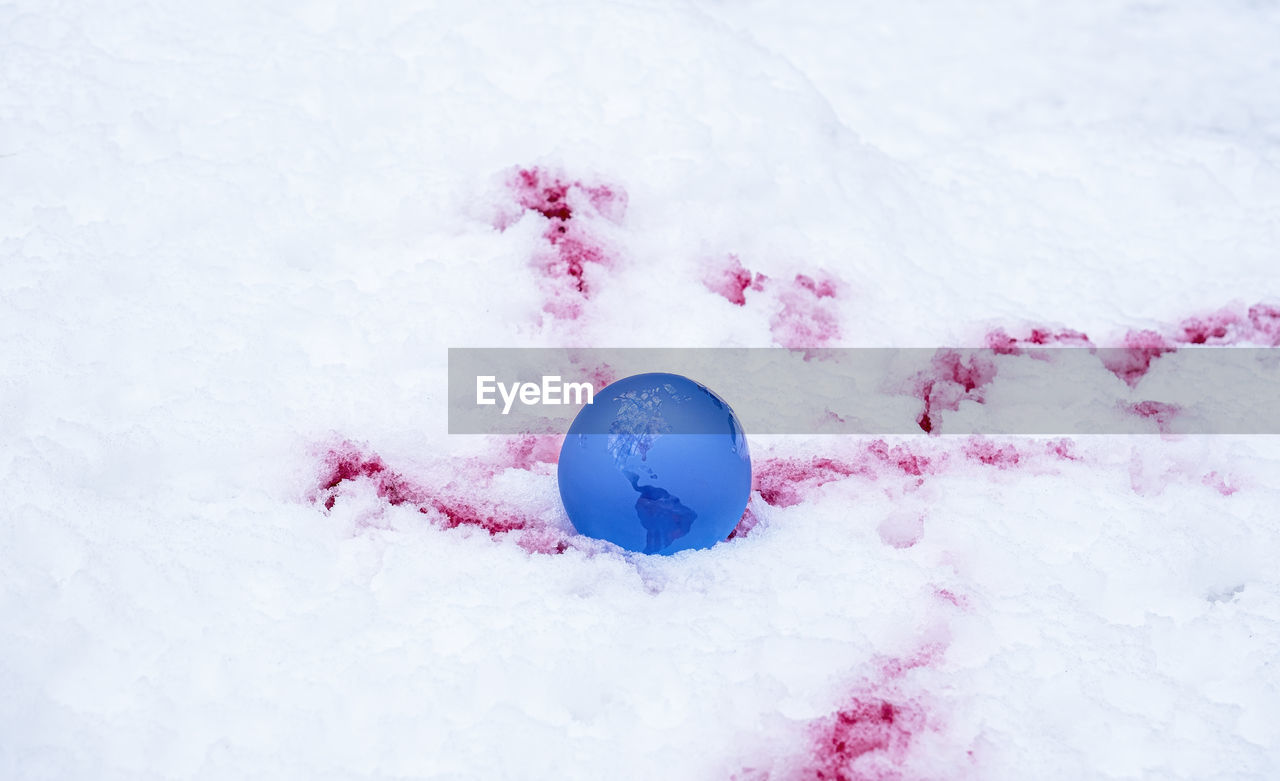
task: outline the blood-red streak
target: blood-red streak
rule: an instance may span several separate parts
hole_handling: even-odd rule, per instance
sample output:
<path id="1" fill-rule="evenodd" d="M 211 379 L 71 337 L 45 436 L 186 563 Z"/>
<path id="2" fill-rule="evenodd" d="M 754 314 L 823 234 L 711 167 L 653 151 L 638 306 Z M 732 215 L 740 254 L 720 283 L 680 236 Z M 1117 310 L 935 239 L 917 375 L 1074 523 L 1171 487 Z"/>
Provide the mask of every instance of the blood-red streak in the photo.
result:
<path id="1" fill-rule="evenodd" d="M 620 188 L 604 185 L 592 185 L 535 167 L 517 169 L 507 182 L 517 204 L 524 209 L 537 213 L 548 221 L 543 235 L 548 245 L 532 258 L 533 265 L 541 271 L 546 299 L 542 310 L 560 319 L 576 319 L 582 311 L 582 302 L 590 298 L 593 292 L 587 280 L 587 265 L 612 266 L 613 260 L 600 240 L 589 227 L 592 219 L 619 222 L 625 210 L 626 195 Z M 581 214 L 570 204 L 570 199 L 585 208 Z M 504 221 L 498 227 L 506 227 Z"/>
<path id="2" fill-rule="evenodd" d="M 442 527 L 449 528 L 468 526 L 480 528 L 492 535 L 518 531 L 534 531 L 516 541 L 528 550 L 545 553 L 563 552 L 566 547 L 553 529 L 516 511 L 493 504 L 464 500 L 448 496 L 445 491 L 433 491 L 388 468 L 377 454 L 366 454 L 355 445 L 348 443 L 330 450 L 324 459 L 326 467 L 318 482 L 322 504 L 328 511 L 334 508 L 345 484 L 361 480 L 371 481 L 379 497 L 389 506 L 414 505 L 422 514 L 439 516 Z M 545 441 L 535 438 L 509 450 L 508 456 L 512 465 L 531 464 L 547 453 Z"/>
<path id="3" fill-rule="evenodd" d="M 746 290 L 762 291 L 768 278 L 764 275 L 759 273 L 754 274 L 743 266 L 738 256 L 731 253 L 725 266 L 712 270 L 703 281 L 707 289 L 722 296 L 731 303 L 739 307 L 746 306 Z"/>

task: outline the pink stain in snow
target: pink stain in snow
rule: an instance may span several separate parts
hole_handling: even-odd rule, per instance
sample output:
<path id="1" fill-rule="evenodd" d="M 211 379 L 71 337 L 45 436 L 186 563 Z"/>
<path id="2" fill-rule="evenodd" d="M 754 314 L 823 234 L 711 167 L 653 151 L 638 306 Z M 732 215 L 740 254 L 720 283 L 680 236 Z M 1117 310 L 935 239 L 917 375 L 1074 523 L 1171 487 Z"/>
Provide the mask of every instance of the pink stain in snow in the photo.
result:
<path id="1" fill-rule="evenodd" d="M 1132 388 L 1148 373 L 1153 362 L 1161 356 L 1176 351 L 1179 345 L 1235 345 L 1251 343 L 1267 346 L 1280 346 L 1280 307 L 1259 303 L 1243 311 L 1238 308 L 1226 307 L 1211 312 L 1183 318 L 1167 336 L 1151 330 L 1129 331 L 1124 335 L 1121 346 L 1104 349 L 1100 354 L 1103 365 Z M 1033 327 L 1025 337 L 1014 337 L 1003 329 L 992 330 L 986 337 L 986 344 L 994 353 L 1002 355 L 1022 355 L 1027 345 L 1097 348 L 1087 335 L 1076 330 Z"/>
<path id="2" fill-rule="evenodd" d="M 1202 477 L 1201 482 L 1205 485 L 1210 486 L 1224 496 L 1231 496 L 1239 490 L 1238 482 L 1233 479 L 1216 471 L 1211 471 Z"/>
<path id="3" fill-rule="evenodd" d="M 794 281 L 797 287 L 808 291 L 814 295 L 817 299 L 828 298 L 834 298 L 836 294 L 836 290 L 834 282 L 829 279 L 824 279 L 820 281 L 816 281 L 812 278 L 803 274 L 797 274 Z"/>
<path id="4" fill-rule="evenodd" d="M 837 459 L 816 457 L 791 459 L 783 458 L 762 460 L 756 464 L 753 476 L 755 487 L 759 492 L 762 500 L 771 506 L 780 507 L 794 506 L 802 501 L 802 493 L 834 481 L 859 473 L 870 476 L 871 472 L 867 466 Z"/>
<path id="5" fill-rule="evenodd" d="M 1185 461 L 1161 459 L 1158 454 L 1141 454 L 1135 451 L 1129 461 L 1130 486 L 1136 494 L 1147 496 L 1159 495 L 1171 485 L 1186 486 L 1197 483 L 1212 489 L 1224 497 L 1230 497 L 1241 489 L 1241 479 L 1237 476 L 1216 470 L 1201 472 L 1201 464 Z"/>
<path id="6" fill-rule="evenodd" d="M 1251 330 L 1251 340 L 1269 346 L 1280 346 L 1280 307 L 1258 304 L 1249 309 L 1247 314 Z"/>
<path id="7" fill-rule="evenodd" d="M 854 690 L 836 712 L 811 724 L 809 729 L 811 744 L 798 778 L 828 781 L 864 781 L 902 778 L 916 741 L 921 734 L 937 728 L 920 698 L 902 693 L 901 680 L 911 671 L 937 662 L 943 649 L 931 646 L 910 657 L 885 661 L 881 664 L 877 680 L 865 682 Z"/>
<path id="8" fill-rule="evenodd" d="M 1086 347 L 1092 344 L 1085 333 L 1069 329 L 1053 329 L 1036 327 L 1031 329 L 1026 337 L 1013 337 L 1002 329 L 998 329 L 988 334 L 986 341 L 989 348 L 997 354 L 1008 355 L 1022 355 L 1024 345 L 1047 346 L 1051 345 L 1077 347 Z"/>
<path id="9" fill-rule="evenodd" d="M 1130 330 L 1123 337 L 1122 346 L 1099 349 L 1084 333 L 1070 329 L 1038 327 L 1031 328 L 1025 337 L 1014 337 L 1002 329 L 991 330 L 986 338 L 987 347 L 998 355 L 1019 355 L 1042 356 L 1025 349 L 1028 345 L 1045 346 L 1084 347 L 1097 354 L 1105 368 L 1132 388 L 1136 387 L 1159 357 L 1177 351 L 1180 345 L 1199 345 L 1222 346 L 1252 343 L 1269 346 L 1280 346 L 1280 307 L 1259 303 L 1244 311 L 1237 307 L 1225 307 L 1215 311 L 1183 318 L 1167 335 L 1151 330 Z M 1137 414 L 1155 419 L 1162 432 L 1166 430 L 1171 412 L 1137 404 L 1132 410 Z M 919 422 L 923 430 L 930 431 L 935 421 L 931 412 L 930 392 L 925 392 L 926 409 Z"/>
<path id="10" fill-rule="evenodd" d="M 969 601 L 966 597 L 957 595 L 953 591 L 942 588 L 934 588 L 934 595 L 940 600 L 960 609 L 965 610 L 969 609 Z"/>
<path id="11" fill-rule="evenodd" d="M 521 470 L 531 470 L 538 464 L 557 464 L 561 442 L 561 437 L 552 435 L 525 435 L 509 439 L 505 445 L 506 465 Z"/>
<path id="12" fill-rule="evenodd" d="M 818 281 L 799 273 L 790 286 L 780 289 L 777 294 L 781 309 L 770 319 L 771 332 L 776 343 L 791 349 L 815 348 L 825 346 L 841 337 L 836 304 L 837 299 L 835 282 L 828 277 Z"/>
<path id="13" fill-rule="evenodd" d="M 753 274 L 743 266 L 738 256 L 730 253 L 726 265 L 712 269 L 703 280 L 707 289 L 722 296 L 731 303 L 740 307 L 746 305 L 746 290 L 763 291 L 767 277 L 759 273 Z"/>
<path id="14" fill-rule="evenodd" d="M 1185 319 L 1179 324 L 1176 340 L 1186 344 L 1217 344 L 1230 343 L 1237 340 L 1242 322 L 1241 318 L 1227 309 L 1210 315 Z"/>
<path id="15" fill-rule="evenodd" d="M 789 507 L 800 503 L 809 492 L 825 484 L 854 476 L 875 480 L 881 477 L 905 477 L 911 485 L 921 485 L 925 476 L 938 472 L 938 465 L 935 459 L 920 453 L 905 445 L 890 446 L 883 440 L 877 439 L 867 443 L 863 451 L 847 457 L 825 457 L 821 456 L 757 459 L 753 471 L 754 487 L 767 505 L 778 507 Z"/>
<path id="16" fill-rule="evenodd" d="M 1159 334 L 1149 330 L 1131 331 L 1124 336 L 1124 348 L 1105 350 L 1102 355 L 1102 362 L 1106 368 L 1131 387 L 1135 387 L 1149 370 L 1152 362 L 1162 355 L 1176 351 L 1176 347 Z"/>
<path id="17" fill-rule="evenodd" d="M 905 445 L 898 445 L 890 447 L 884 440 L 875 440 L 868 445 L 867 452 L 879 460 L 894 467 L 906 475 L 923 479 L 923 476 L 937 470 L 932 460 L 927 456 L 914 452 Z"/>
<path id="18" fill-rule="evenodd" d="M 806 349 L 826 346 L 840 338 L 837 301 L 839 290 L 839 282 L 828 275 L 796 274 L 789 284 L 749 271 L 736 254 L 729 254 L 725 264 L 712 268 L 702 280 L 707 289 L 720 295 L 736 306 L 746 306 L 747 290 L 768 292 L 776 302 L 776 309 L 770 320 L 771 333 L 776 344 L 791 349 Z"/>
<path id="19" fill-rule="evenodd" d="M 752 503 L 750 500 L 739 522 L 735 528 L 726 539 L 731 540 L 738 538 L 746 537 L 759 523 L 759 519 L 752 507 Z"/>
<path id="20" fill-rule="evenodd" d="M 492 536 L 519 532 L 515 542 L 530 552 L 545 553 L 562 553 L 567 547 L 564 535 L 557 530 L 519 512 L 483 499 L 463 499 L 457 490 L 430 489 L 387 467 L 378 455 L 366 452 L 353 443 L 345 442 L 330 449 L 323 457 L 324 464 L 317 485 L 317 498 L 327 510 L 333 510 L 347 483 L 368 480 L 374 487 L 377 495 L 388 507 L 413 506 L 445 528 L 468 526 L 482 529 Z M 518 446 L 510 456 L 512 464 L 532 459 L 539 450 L 535 442 L 525 454 Z M 488 470 L 490 477 L 497 470 L 491 466 Z"/>
<path id="21" fill-rule="evenodd" d="M 962 451 L 967 458 L 1002 470 L 1006 470 L 1017 466 L 1023 458 L 1015 446 L 1011 444 L 1000 445 L 979 437 L 972 437 L 965 444 Z"/>
<path id="22" fill-rule="evenodd" d="M 814 746 L 812 760 L 800 777 L 817 781 L 847 781 L 898 778 L 916 734 L 925 727 L 925 717 L 919 706 L 909 701 L 896 701 L 871 694 L 860 694 L 851 697 L 840 710 L 813 726 L 811 733 Z"/>
<path id="23" fill-rule="evenodd" d="M 1152 401 L 1144 401 L 1129 406 L 1130 412 L 1139 417 L 1153 420 L 1161 433 L 1168 433 L 1170 421 L 1181 412 L 1180 407 L 1174 404 Z"/>
<path id="24" fill-rule="evenodd" d="M 1084 459 L 1075 452 L 1075 442 L 1068 438 L 1060 438 L 1048 441 L 1045 446 L 1046 452 L 1059 458 L 1064 460 L 1079 461 Z"/>
<path id="25" fill-rule="evenodd" d="M 596 393 L 598 393 L 605 387 L 618 379 L 616 375 L 617 373 L 611 366 L 606 363 L 591 367 L 586 372 L 585 377 L 591 382 Z"/>
<path id="26" fill-rule="evenodd" d="M 540 168 L 517 169 L 508 179 L 508 186 L 516 201 L 523 209 L 537 213 L 548 222 L 543 235 L 549 245 L 536 254 L 532 261 L 542 278 L 541 284 L 545 295 L 544 311 L 559 319 L 575 319 L 580 315 L 583 302 L 591 297 L 593 291 L 587 278 L 589 266 L 610 267 L 614 259 L 601 242 L 583 225 L 598 218 L 618 223 L 624 215 L 627 201 L 626 194 L 620 188 L 568 179 Z M 508 223 L 500 221 L 497 227 L 504 229 Z"/>
<path id="27" fill-rule="evenodd" d="M 939 643 L 932 643 L 923 646 L 909 656 L 885 659 L 881 664 L 881 672 L 886 680 L 895 680 L 901 678 L 911 671 L 940 662 L 945 651 L 945 646 Z"/>
<path id="28" fill-rule="evenodd" d="M 508 184 L 520 207 L 537 212 L 548 219 L 566 222 L 574 217 L 575 213 L 570 203 L 571 197 L 580 195 L 585 197 L 579 205 L 589 205 L 591 210 L 615 222 L 619 221 L 625 211 L 627 201 L 626 194 L 618 188 L 602 184 L 587 184 L 579 180 L 568 180 L 559 175 L 537 167 L 515 170 Z M 553 223 L 552 230 L 558 223 Z"/>
<path id="29" fill-rule="evenodd" d="M 1226 307 L 1214 312 L 1186 318 L 1179 324 L 1175 340 L 1185 344 L 1234 345 L 1242 343 L 1254 343 L 1265 346 L 1280 346 L 1280 307 L 1258 303 L 1252 306 L 1245 312 Z"/>
<path id="30" fill-rule="evenodd" d="M 971 354 L 967 362 L 958 350 L 941 350 L 933 357 L 930 369 L 917 374 L 913 381 L 913 391 L 923 402 L 923 409 L 917 420 L 920 430 L 931 434 L 940 422 L 938 412 L 942 410 L 957 411 L 962 400 L 983 403 L 982 389 L 996 377 L 996 367 L 992 361 L 977 354 Z"/>
<path id="31" fill-rule="evenodd" d="M 1038 473 L 1053 473 L 1052 461 L 1084 461 L 1071 439 L 1028 440 L 1025 445 L 994 441 L 974 435 L 958 445 L 945 445 L 937 440 L 932 447 L 908 443 L 891 445 L 881 438 L 867 441 L 852 452 L 846 450 L 827 456 L 758 457 L 753 468 L 753 488 L 766 505 L 783 508 L 798 505 L 810 498 L 814 491 L 829 483 L 855 478 L 875 482 L 885 480 L 883 489 L 893 498 L 921 487 L 929 476 L 943 473 L 956 463 L 952 455 L 1003 471 L 1030 469 Z M 924 515 L 918 511 L 902 509 L 886 515 L 877 528 L 881 541 L 893 547 L 908 548 L 919 542 L 924 532 Z"/>

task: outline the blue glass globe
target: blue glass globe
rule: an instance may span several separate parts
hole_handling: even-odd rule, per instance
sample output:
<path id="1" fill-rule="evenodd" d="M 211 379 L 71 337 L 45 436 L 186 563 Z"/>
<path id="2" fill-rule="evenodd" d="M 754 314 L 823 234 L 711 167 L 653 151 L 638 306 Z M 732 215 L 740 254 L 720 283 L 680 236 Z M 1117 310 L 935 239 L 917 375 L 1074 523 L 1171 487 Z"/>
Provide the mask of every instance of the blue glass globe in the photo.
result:
<path id="1" fill-rule="evenodd" d="M 677 374 L 649 373 L 629 377 L 608 385 L 576 416 L 563 443 L 558 464 L 559 491 L 568 516 L 579 533 L 615 543 L 624 549 L 652 554 L 670 554 L 684 549 L 707 548 L 727 538 L 744 513 L 751 487 L 751 463 L 744 432 L 731 407 L 703 385 Z"/>

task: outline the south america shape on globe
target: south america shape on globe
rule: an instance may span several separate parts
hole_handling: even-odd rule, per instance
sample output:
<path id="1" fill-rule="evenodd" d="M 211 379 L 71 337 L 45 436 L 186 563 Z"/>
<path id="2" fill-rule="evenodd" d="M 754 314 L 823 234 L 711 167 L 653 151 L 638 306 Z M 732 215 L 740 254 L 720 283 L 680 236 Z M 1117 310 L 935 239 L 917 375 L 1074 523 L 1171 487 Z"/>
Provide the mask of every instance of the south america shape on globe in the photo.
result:
<path id="1" fill-rule="evenodd" d="M 736 415 L 724 400 L 701 384 L 677 374 L 648 373 L 628 377 L 606 386 L 575 418 L 562 445 L 558 469 L 559 490 L 566 512 L 579 533 L 614 543 L 627 550 L 653 554 L 671 554 L 685 549 L 708 548 L 727 538 L 739 522 L 748 501 L 751 484 L 751 463 L 745 435 Z"/>

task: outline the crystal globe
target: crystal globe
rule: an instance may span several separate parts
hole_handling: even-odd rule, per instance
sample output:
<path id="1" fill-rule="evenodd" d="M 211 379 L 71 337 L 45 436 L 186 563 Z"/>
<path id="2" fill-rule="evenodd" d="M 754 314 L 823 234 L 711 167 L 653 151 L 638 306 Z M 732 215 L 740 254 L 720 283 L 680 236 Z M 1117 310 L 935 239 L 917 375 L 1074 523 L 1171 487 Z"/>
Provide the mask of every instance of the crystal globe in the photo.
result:
<path id="1" fill-rule="evenodd" d="M 731 534 L 745 510 L 751 486 L 751 459 L 742 427 L 729 405 L 706 387 L 678 374 L 650 373 L 628 377 L 606 386 L 578 413 L 562 445 L 558 468 L 559 489 L 566 512 L 579 533 L 615 543 L 624 549 L 651 554 L 670 554 L 681 550 L 711 547 Z"/>

